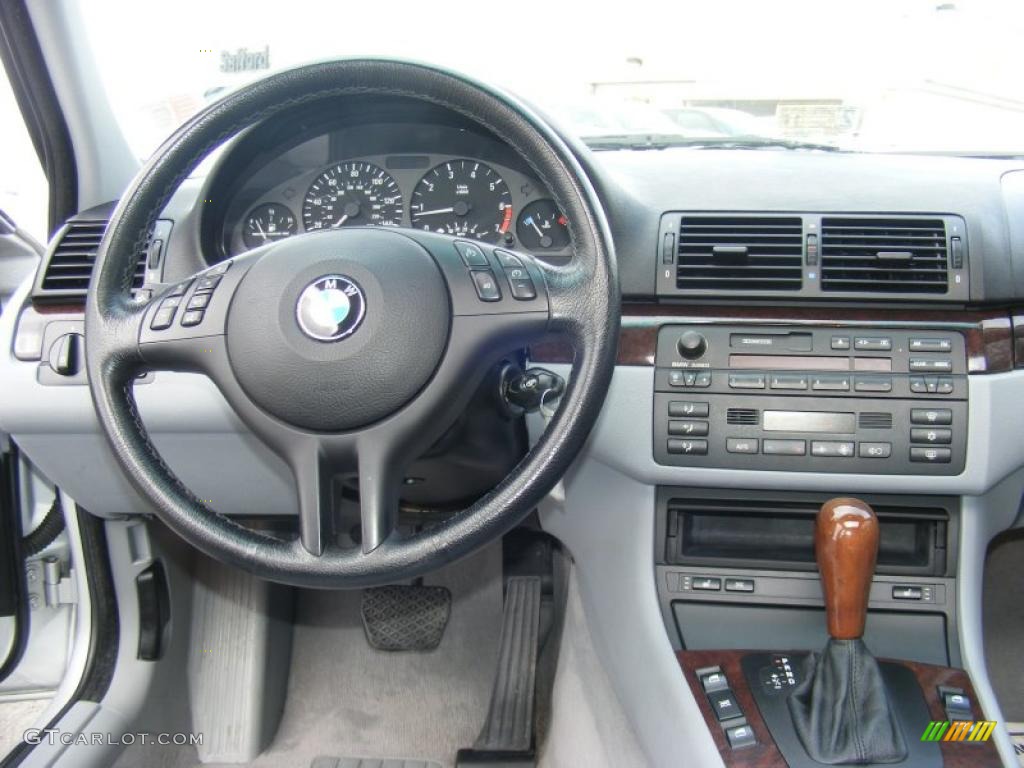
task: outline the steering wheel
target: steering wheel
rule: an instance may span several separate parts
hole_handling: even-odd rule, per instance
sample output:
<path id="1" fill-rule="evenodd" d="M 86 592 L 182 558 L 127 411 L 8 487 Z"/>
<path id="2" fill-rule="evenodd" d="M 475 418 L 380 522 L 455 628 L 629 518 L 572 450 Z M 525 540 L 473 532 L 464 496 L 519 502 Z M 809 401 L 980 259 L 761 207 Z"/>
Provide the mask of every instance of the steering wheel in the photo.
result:
<path id="1" fill-rule="evenodd" d="M 441 69 L 395 60 L 353 59 L 321 63 L 280 73 L 241 89 L 204 109 L 174 133 L 140 171 L 114 211 L 98 254 L 86 310 L 86 354 L 90 389 L 99 421 L 124 474 L 170 528 L 206 554 L 270 580 L 308 587 L 363 587 L 405 580 L 448 563 L 501 536 L 524 518 L 563 475 L 583 445 L 597 417 L 614 368 L 620 316 L 620 296 L 612 242 L 601 204 L 570 148 L 544 120 L 510 96 Z M 525 255 L 430 232 L 366 227 L 308 233 L 266 245 L 205 270 L 142 303 L 132 300 L 130 288 L 137 255 L 171 194 L 212 148 L 249 126 L 300 105 L 368 94 L 406 97 L 446 107 L 474 121 L 510 145 L 531 166 L 568 218 L 574 256 L 567 266 L 553 267 Z M 404 535 L 396 529 L 399 490 L 407 467 L 453 423 L 488 369 L 501 355 L 550 334 L 558 335 L 575 348 L 573 372 L 559 409 L 539 441 L 501 483 L 471 506 L 420 532 Z M 240 526 L 199 499 L 175 476 L 149 440 L 133 398 L 133 381 L 150 369 L 207 374 L 248 427 L 293 469 L 298 495 L 298 538 L 287 539 Z M 339 547 L 335 540 L 334 478 L 339 475 L 358 476 L 362 536 L 359 547 Z"/>

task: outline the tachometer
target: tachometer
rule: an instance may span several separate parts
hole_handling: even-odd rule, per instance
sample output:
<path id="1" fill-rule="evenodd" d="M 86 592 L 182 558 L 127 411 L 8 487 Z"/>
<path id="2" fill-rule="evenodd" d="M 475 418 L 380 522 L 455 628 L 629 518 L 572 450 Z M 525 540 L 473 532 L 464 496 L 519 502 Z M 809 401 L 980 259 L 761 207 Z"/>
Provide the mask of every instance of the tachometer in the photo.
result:
<path id="1" fill-rule="evenodd" d="M 468 159 L 459 159 L 442 163 L 427 173 L 416 186 L 410 204 L 410 213 L 413 226 L 432 231 L 494 242 L 508 231 L 514 217 L 510 192 L 502 178 L 491 168 L 483 163 Z"/>
<path id="2" fill-rule="evenodd" d="M 297 222 L 291 210 L 281 204 L 270 203 L 257 206 L 247 215 L 243 223 L 242 236 L 245 247 L 250 249 L 285 238 L 295 233 L 297 228 Z"/>
<path id="3" fill-rule="evenodd" d="M 402 222 L 402 197 L 397 184 L 392 176 L 374 164 L 361 161 L 351 161 L 337 164 L 320 173 L 312 183 L 305 197 L 302 210 L 303 223 L 306 231 L 362 225 L 400 226 Z"/>

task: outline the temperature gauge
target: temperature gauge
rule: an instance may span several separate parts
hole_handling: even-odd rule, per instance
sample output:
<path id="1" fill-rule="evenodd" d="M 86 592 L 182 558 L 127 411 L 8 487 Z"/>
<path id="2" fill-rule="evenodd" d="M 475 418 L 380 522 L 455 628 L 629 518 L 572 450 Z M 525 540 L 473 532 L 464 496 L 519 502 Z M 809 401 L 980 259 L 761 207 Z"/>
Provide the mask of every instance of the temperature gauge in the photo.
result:
<path id="1" fill-rule="evenodd" d="M 244 222 L 242 234 L 244 245 L 249 249 L 258 247 L 293 235 L 297 229 L 297 220 L 290 210 L 284 205 L 273 203 L 256 206 L 247 216 Z"/>
<path id="2" fill-rule="evenodd" d="M 546 250 L 561 249 L 570 245 L 570 239 L 566 217 L 559 211 L 553 200 L 543 199 L 532 202 L 523 209 L 517 224 L 517 234 L 521 245 L 528 250 Z"/>

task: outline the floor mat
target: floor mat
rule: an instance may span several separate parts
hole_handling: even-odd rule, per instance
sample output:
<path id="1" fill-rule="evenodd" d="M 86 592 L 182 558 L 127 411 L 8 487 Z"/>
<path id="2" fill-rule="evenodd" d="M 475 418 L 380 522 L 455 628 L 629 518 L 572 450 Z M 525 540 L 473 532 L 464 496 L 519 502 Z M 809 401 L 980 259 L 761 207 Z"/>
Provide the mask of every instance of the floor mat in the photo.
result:
<path id="1" fill-rule="evenodd" d="M 449 624 L 437 649 L 426 652 L 391 652 L 375 650 L 367 643 L 360 615 L 361 592 L 303 590 L 298 598 L 288 694 L 282 720 L 272 744 L 252 765 L 258 768 L 308 768 L 316 758 L 328 755 L 358 755 L 370 758 L 393 758 L 396 754 L 452 767 L 458 749 L 473 744 L 485 719 L 496 666 L 502 614 L 501 549 L 500 543 L 425 578 L 425 583 L 449 588 L 452 598 Z"/>
<path id="2" fill-rule="evenodd" d="M 40 716 L 50 703 L 50 699 L 38 699 L 0 703 L 0 758 L 7 754 L 12 748 L 22 740 L 24 731 L 33 726 L 36 720 Z"/>

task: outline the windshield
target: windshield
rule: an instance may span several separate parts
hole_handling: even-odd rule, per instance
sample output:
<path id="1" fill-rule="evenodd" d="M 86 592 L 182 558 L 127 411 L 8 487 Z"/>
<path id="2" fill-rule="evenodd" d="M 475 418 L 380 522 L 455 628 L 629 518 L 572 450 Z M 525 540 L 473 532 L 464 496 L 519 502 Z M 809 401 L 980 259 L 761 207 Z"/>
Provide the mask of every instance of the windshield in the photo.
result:
<path id="1" fill-rule="evenodd" d="M 985 154 L 1024 154 L 1024 80 L 1019 52 L 1024 48 L 1024 3 L 1019 0 L 701 0 L 675 3 L 633 0 L 615 13 L 598 5 L 525 1 L 517 3 L 289 3 L 246 0 L 177 0 L 155 19 L 152 4 L 92 0 L 84 6 L 88 36 L 116 116 L 135 151 L 144 158 L 184 119 L 231 89 L 274 71 L 321 59 L 361 55 L 392 56 L 441 64 L 513 92 L 553 114 L 564 127 L 600 147 L 703 146 L 771 146 L 797 148 L 805 144 L 864 151 L 898 151 Z"/>

